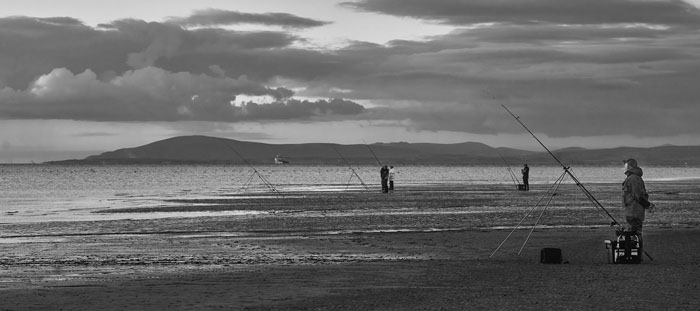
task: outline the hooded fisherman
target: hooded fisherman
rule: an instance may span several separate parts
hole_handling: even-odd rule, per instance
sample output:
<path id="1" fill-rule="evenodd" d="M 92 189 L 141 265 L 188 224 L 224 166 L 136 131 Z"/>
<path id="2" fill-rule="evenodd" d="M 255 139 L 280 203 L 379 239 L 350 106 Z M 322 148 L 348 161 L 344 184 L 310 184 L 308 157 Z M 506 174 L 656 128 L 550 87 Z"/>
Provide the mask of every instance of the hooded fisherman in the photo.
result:
<path id="1" fill-rule="evenodd" d="M 626 221 L 628 224 L 628 231 L 638 235 L 641 240 L 642 228 L 647 208 L 653 213 L 655 205 L 649 202 L 644 182 L 642 178 L 643 172 L 635 159 L 623 160 L 625 175 L 627 176 L 622 185 L 623 191 L 623 201 Z"/>

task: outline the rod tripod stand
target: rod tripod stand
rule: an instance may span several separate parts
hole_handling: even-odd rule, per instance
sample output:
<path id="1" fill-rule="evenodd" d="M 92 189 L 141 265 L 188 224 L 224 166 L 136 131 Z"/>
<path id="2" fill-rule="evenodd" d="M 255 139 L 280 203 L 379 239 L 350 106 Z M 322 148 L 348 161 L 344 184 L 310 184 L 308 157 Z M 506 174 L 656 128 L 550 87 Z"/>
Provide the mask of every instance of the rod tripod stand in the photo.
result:
<path id="1" fill-rule="evenodd" d="M 502 179 L 505 179 L 507 174 L 517 188 L 518 184 L 517 178 L 515 174 L 511 168 L 509 167 L 507 168 L 507 172 Z"/>
<path id="2" fill-rule="evenodd" d="M 542 210 L 536 220 L 522 245 L 517 254 L 520 255 L 520 254 L 529 240 L 531 236 L 539 222 L 542 218 L 546 210 L 549 206 L 553 199 L 557 194 L 556 192 L 566 176 L 568 171 L 568 169 L 561 174 L 550 188 L 546 192 L 518 223 L 503 241 L 499 245 L 493 253 L 488 257 L 490 258 L 495 255 L 510 237 L 520 226 L 523 222 L 540 204 L 544 199 L 547 199 L 546 203 L 543 207 Z"/>
<path id="3" fill-rule="evenodd" d="M 258 171 L 256 170 L 258 169 L 253 168 L 253 172 L 247 180 L 245 184 L 242 186 L 244 194 L 252 184 L 253 178 L 257 175 L 258 177 L 269 190 L 277 195 L 282 195 L 282 193 L 276 189 L 272 183 L 270 183 L 268 179 Z"/>
<path id="4" fill-rule="evenodd" d="M 347 190 L 353 178 L 356 177 L 364 188 L 365 188 L 365 190 L 369 191 L 369 187 L 366 184 L 357 173 L 353 167 L 349 167 L 349 168 L 351 171 L 351 173 L 347 183 L 346 182 L 346 187 L 345 189 Z"/>
<path id="5" fill-rule="evenodd" d="M 498 154 L 499 156 L 506 166 L 507 167 L 507 171 L 506 175 L 508 175 L 513 182 L 517 189 L 518 185 L 518 179 L 509 164 L 503 156 L 499 153 Z"/>
<path id="6" fill-rule="evenodd" d="M 356 177 L 360 182 L 365 189 L 365 190 L 369 191 L 370 189 L 369 188 L 362 179 L 357 173 L 353 167 L 347 160 L 340 152 L 336 147 L 333 147 L 333 148 L 343 161 L 344 161 L 351 171 L 350 178 L 349 178 L 345 189 L 347 190 L 353 178 Z"/>
<path id="7" fill-rule="evenodd" d="M 224 144 L 232 151 L 248 166 L 254 171 L 247 180 L 243 187 L 243 192 L 247 192 L 248 187 L 252 184 L 253 177 L 257 175 L 258 177 L 269 190 L 278 196 L 283 196 L 281 192 L 262 174 L 247 160 L 241 155 L 238 151 L 228 144 Z"/>

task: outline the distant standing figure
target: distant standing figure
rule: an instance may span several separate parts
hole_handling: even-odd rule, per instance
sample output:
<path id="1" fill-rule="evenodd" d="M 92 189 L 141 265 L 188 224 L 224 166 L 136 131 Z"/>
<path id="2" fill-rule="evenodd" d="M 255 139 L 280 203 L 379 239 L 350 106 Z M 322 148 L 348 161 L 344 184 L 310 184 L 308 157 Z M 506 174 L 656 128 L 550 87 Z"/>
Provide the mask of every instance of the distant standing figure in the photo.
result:
<path id="1" fill-rule="evenodd" d="M 389 170 L 387 166 L 382 166 L 380 170 L 381 182 L 382 188 L 382 192 L 387 193 L 388 193 L 388 182 Z"/>
<path id="2" fill-rule="evenodd" d="M 393 166 L 390 166 L 390 168 L 388 174 L 389 186 L 389 190 L 392 191 L 394 190 L 394 180 L 395 170 Z"/>
<path id="3" fill-rule="evenodd" d="M 524 166 L 521 171 L 522 172 L 524 189 L 522 190 L 529 190 L 529 168 L 527 164 L 524 164 Z"/>

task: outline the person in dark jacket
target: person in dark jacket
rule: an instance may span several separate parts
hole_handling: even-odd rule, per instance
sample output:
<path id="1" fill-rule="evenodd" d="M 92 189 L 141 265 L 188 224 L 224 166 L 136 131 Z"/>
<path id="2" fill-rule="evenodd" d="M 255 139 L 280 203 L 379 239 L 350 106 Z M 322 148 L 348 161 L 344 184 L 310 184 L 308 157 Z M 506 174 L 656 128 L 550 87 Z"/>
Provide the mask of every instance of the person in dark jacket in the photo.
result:
<path id="1" fill-rule="evenodd" d="M 623 194 L 623 202 L 626 221 L 628 225 L 628 231 L 634 232 L 641 235 L 646 210 L 649 209 L 652 213 L 655 205 L 648 201 L 648 194 L 646 190 L 644 182 L 642 178 L 643 172 L 635 159 L 624 160 L 624 167 L 626 178 L 622 184 Z"/>
<path id="2" fill-rule="evenodd" d="M 644 182 L 642 178 L 643 172 L 635 159 L 623 160 L 625 175 L 627 176 L 622 185 L 623 193 L 623 202 L 625 215 L 625 219 L 628 225 L 627 231 L 637 236 L 639 244 L 639 253 L 643 254 L 643 247 L 642 228 L 647 208 L 653 214 L 655 205 L 648 201 L 648 194 L 646 190 Z"/>
<path id="3" fill-rule="evenodd" d="M 521 170 L 523 181 L 523 190 L 529 190 L 529 168 L 527 164 L 524 164 L 524 166 Z"/>
<path id="4" fill-rule="evenodd" d="M 388 193 L 389 189 L 388 186 L 388 182 L 389 170 L 387 166 L 382 166 L 380 170 L 381 183 L 382 187 L 382 192 L 387 193 Z"/>

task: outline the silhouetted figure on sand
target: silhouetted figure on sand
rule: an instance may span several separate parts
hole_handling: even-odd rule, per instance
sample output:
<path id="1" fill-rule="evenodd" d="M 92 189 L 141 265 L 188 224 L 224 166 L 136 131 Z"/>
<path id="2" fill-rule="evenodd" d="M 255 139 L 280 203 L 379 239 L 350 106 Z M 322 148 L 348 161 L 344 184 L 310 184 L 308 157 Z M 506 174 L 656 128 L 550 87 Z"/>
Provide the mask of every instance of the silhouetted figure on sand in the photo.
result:
<path id="1" fill-rule="evenodd" d="M 387 193 L 388 193 L 389 188 L 388 187 L 388 182 L 389 170 L 387 166 L 382 166 L 380 170 L 381 182 L 382 188 L 382 192 Z"/>
<path id="2" fill-rule="evenodd" d="M 523 190 L 529 190 L 529 168 L 527 164 L 524 164 L 524 166 L 521 171 L 523 180 Z"/>

